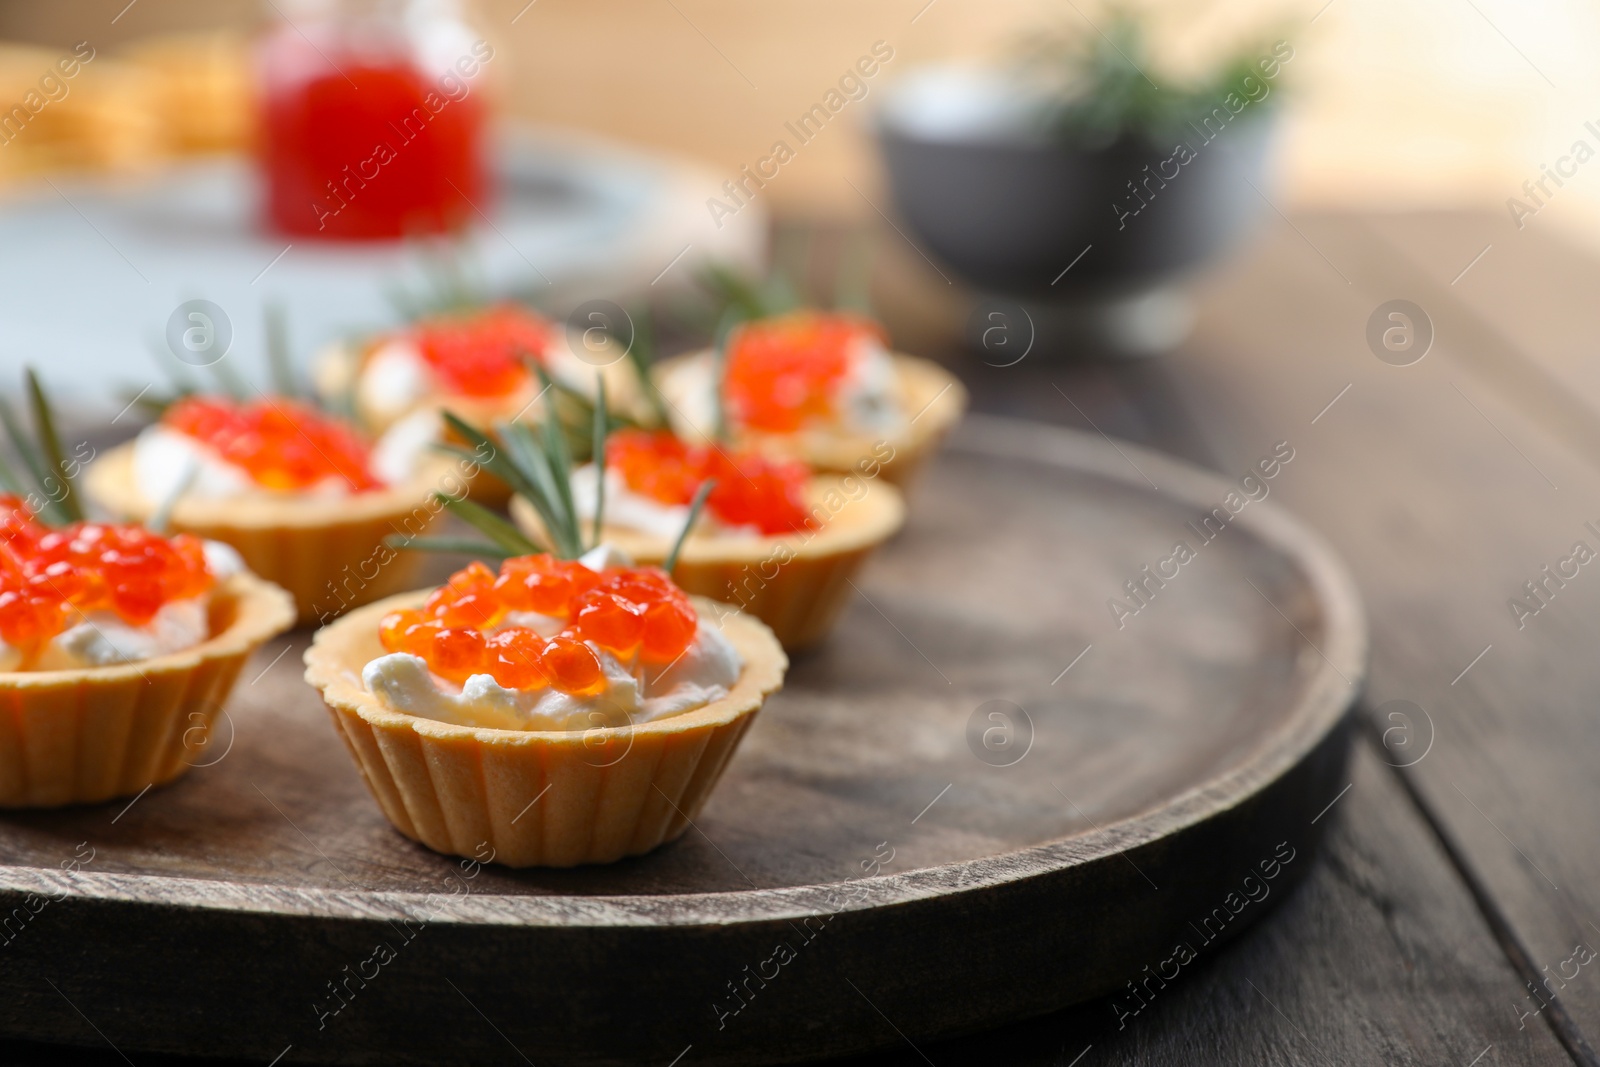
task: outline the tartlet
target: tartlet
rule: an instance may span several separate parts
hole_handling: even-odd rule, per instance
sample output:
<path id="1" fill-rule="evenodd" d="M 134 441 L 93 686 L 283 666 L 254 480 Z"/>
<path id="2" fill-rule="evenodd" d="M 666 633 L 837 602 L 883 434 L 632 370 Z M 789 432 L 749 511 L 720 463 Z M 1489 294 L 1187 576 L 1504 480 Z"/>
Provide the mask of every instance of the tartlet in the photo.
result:
<path id="1" fill-rule="evenodd" d="M 8 714 L 0 717 L 0 808 L 33 808 L 97 802 L 134 794 L 180 777 L 205 750 L 210 728 L 246 660 L 261 644 L 288 628 L 294 620 L 293 602 L 280 588 L 244 572 L 217 584 L 209 606 L 210 637 L 191 648 L 140 661 L 60 670 L 0 672 L 0 697 L 8 704 Z"/>
<path id="2" fill-rule="evenodd" d="M 257 485 L 239 493 L 207 496 L 193 491 L 182 493 L 170 507 L 169 528 L 233 546 L 253 572 L 283 587 L 294 597 L 299 624 L 322 623 L 350 608 L 387 596 L 414 584 L 419 562 L 417 556 L 385 546 L 387 536 L 414 537 L 425 533 L 442 513 L 433 493 L 464 493 L 475 472 L 445 457 L 418 452 L 407 477 L 392 484 L 351 482 L 337 495 Z M 84 487 L 96 504 L 121 518 L 146 523 L 167 503 L 144 494 L 136 464 L 137 441 L 113 449 L 87 468 Z M 289 401 L 271 400 L 262 402 L 296 417 L 327 419 Z M 339 481 L 337 456 L 328 479 Z M 224 406 L 224 401 L 180 401 Z"/>
<path id="3" fill-rule="evenodd" d="M 285 592 L 241 569 L 232 551 L 185 535 L 166 537 L 137 526 L 85 522 L 71 492 L 59 497 L 0 495 L 0 696 L 9 713 L 0 717 L 0 807 L 43 807 L 102 801 L 172 780 L 190 764 L 184 757 L 202 750 L 214 718 L 246 658 L 264 641 L 288 628 L 294 615 Z M 53 440 L 45 452 L 60 453 Z"/>
<path id="4" fill-rule="evenodd" d="M 738 743 L 768 695 L 780 688 L 787 660 L 772 633 L 757 620 L 702 600 L 694 604 L 698 626 L 715 626 L 743 661 L 737 678 L 724 695 L 698 707 L 637 723 L 587 729 L 535 730 L 467 726 L 397 710 L 367 687 L 363 672 L 389 649 L 379 631 L 403 612 L 423 609 L 429 594 L 414 591 L 359 609 L 320 631 L 305 656 L 307 681 L 320 691 L 336 726 L 381 810 L 401 833 L 441 853 L 481 857 L 486 843 L 498 862 L 515 867 L 603 863 L 647 852 L 682 834 L 701 808 Z"/>
<path id="5" fill-rule="evenodd" d="M 714 433 L 716 403 L 723 405 L 727 432 L 736 447 L 800 459 L 818 471 L 877 474 L 902 487 L 909 485 L 965 410 L 968 393 L 956 378 L 934 362 L 886 350 L 881 329 L 868 319 L 806 311 L 745 322 L 729 335 L 722 382 L 717 382 L 718 356 L 708 349 L 664 361 L 654 370 L 655 383 L 666 400 L 675 429 L 687 438 Z M 841 385 L 854 384 L 860 367 L 872 367 L 866 404 L 850 405 L 840 394 Z M 850 406 L 865 407 L 867 418 L 853 418 Z M 784 381 L 772 369 L 781 359 Z"/>
<path id="6" fill-rule="evenodd" d="M 526 411 L 542 389 L 527 360 L 541 360 L 557 339 L 555 326 L 536 314 L 511 305 L 499 305 L 479 310 L 422 319 L 405 328 L 332 345 L 320 353 L 314 369 L 319 390 L 327 397 L 347 396 L 358 420 L 371 432 L 378 433 L 415 410 L 448 406 L 474 425 L 486 427 Z"/>
<path id="7" fill-rule="evenodd" d="M 180 776 L 208 741 L 212 723 L 246 659 L 265 641 L 287 629 L 295 617 L 291 599 L 282 589 L 250 574 L 232 548 L 183 534 L 165 535 L 138 525 L 87 521 L 75 482 L 81 467 L 81 450 L 67 460 L 43 386 L 30 368 L 25 372 L 37 440 L 30 440 L 8 408 L 4 426 L 31 479 L 31 486 L 7 464 L 0 469 L 0 646 L 0 759 L 0 808 L 49 807 L 134 795 Z"/>
<path id="8" fill-rule="evenodd" d="M 732 518 L 715 514 L 716 496 L 708 498 L 706 513 L 680 545 L 671 576 L 684 591 L 735 605 L 767 624 L 787 651 L 813 646 L 828 635 L 851 595 L 851 580 L 870 554 L 902 528 L 905 517 L 904 499 L 894 485 L 860 474 L 813 474 L 801 463 L 773 464 L 710 446 L 689 446 L 677 441 L 677 449 L 666 448 L 662 463 L 685 467 L 683 454 L 705 453 L 725 483 L 756 497 L 754 507 L 781 512 L 759 527 L 730 531 L 729 526 L 754 518 L 747 497 L 745 513 Z M 674 548 L 674 538 L 663 529 L 649 530 L 605 520 L 619 510 L 612 501 L 598 538 L 642 564 L 662 565 Z M 634 462 L 648 462 L 664 450 L 648 440 L 665 436 L 630 432 L 612 436 L 608 450 L 608 483 L 628 478 L 625 462 L 619 475 L 618 448 Z M 511 516 L 520 528 L 538 541 L 547 533 L 534 507 L 519 495 L 512 500 Z M 681 512 L 700 484 L 698 476 L 675 469 L 667 477 L 678 491 L 672 502 Z M 746 485 L 741 468 L 760 480 Z M 585 485 L 593 483 L 593 467 L 588 467 Z M 593 505 L 587 501 L 586 518 L 592 522 Z"/>
<path id="9" fill-rule="evenodd" d="M 592 395 L 603 378 L 613 398 L 637 398 L 633 371 L 620 360 L 592 363 L 573 353 L 560 326 L 529 310 L 512 304 L 500 304 L 418 320 L 402 329 L 334 345 L 322 351 L 315 368 L 317 387 L 325 397 L 347 396 L 359 422 L 370 432 L 379 433 L 415 411 L 447 409 L 487 434 L 503 422 L 542 418 L 552 405 L 538 370 L 579 395 Z M 472 497 L 494 507 L 502 507 L 511 494 L 508 485 L 491 475 L 474 480 Z"/>

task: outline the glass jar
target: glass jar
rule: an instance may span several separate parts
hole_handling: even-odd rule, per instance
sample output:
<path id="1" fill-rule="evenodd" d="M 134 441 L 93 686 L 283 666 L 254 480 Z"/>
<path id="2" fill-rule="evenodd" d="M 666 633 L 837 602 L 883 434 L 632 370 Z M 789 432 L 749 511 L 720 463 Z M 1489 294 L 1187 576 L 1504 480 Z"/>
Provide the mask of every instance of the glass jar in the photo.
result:
<path id="1" fill-rule="evenodd" d="M 260 165 L 266 184 L 265 215 L 268 226 L 284 235 L 333 239 L 377 239 L 455 231 L 479 210 L 487 210 L 490 191 L 485 162 L 486 67 L 495 50 L 469 28 L 454 0 L 279 0 L 280 18 L 257 45 Z"/>

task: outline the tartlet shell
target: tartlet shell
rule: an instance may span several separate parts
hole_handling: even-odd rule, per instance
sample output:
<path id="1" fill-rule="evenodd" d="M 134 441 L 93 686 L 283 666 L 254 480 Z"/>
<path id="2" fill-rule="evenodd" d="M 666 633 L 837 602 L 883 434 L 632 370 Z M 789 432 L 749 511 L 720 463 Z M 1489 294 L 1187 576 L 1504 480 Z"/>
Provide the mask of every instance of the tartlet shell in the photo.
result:
<path id="1" fill-rule="evenodd" d="M 815 470 L 883 477 L 903 489 L 909 486 L 965 411 L 969 396 L 960 381 L 936 362 L 899 353 L 891 353 L 904 410 L 909 424 L 892 437 L 830 430 L 808 430 L 792 436 L 740 430 L 734 434 L 733 446 L 802 459 Z M 654 373 L 657 383 L 665 383 L 689 362 L 710 360 L 710 352 L 695 352 L 661 362 Z M 892 458 L 883 458 L 884 444 L 893 449 Z"/>
<path id="2" fill-rule="evenodd" d="M 807 503 L 824 506 L 831 514 L 818 532 L 751 538 L 728 537 L 696 532 L 687 538 L 671 577 L 688 593 L 734 604 L 768 625 L 786 650 L 795 651 L 815 645 L 828 635 L 851 596 L 851 580 L 871 553 L 903 527 L 906 511 L 902 494 L 893 484 L 860 476 L 826 473 L 812 476 L 806 488 Z M 618 526 L 604 526 L 602 540 L 624 552 L 640 565 L 660 565 L 671 549 L 672 540 Z M 531 505 L 519 496 L 512 499 L 511 514 L 519 528 L 543 541 L 543 526 Z M 852 480 L 866 492 L 850 500 Z M 836 509 L 826 507 L 832 498 L 845 501 Z"/>
<path id="3" fill-rule="evenodd" d="M 636 726 L 577 731 L 521 731 L 465 727 L 386 709 L 362 684 L 359 673 L 367 662 L 384 653 L 376 630 L 386 612 L 419 605 L 427 593 L 419 590 L 364 607 L 318 632 L 305 657 L 307 682 L 317 688 L 375 800 L 397 830 L 435 851 L 519 867 L 604 863 L 651 850 L 683 833 L 700 809 L 766 697 L 781 687 L 787 659 L 770 631 L 757 620 L 696 598 L 703 625 L 720 625 L 746 663 L 730 695 L 701 708 Z"/>
<path id="4" fill-rule="evenodd" d="M 98 802 L 129 795 L 172 780 L 202 761 L 212 722 L 228 695 L 243 664 L 262 643 L 290 627 L 295 615 L 290 596 L 278 587 L 252 575 L 240 573 L 218 584 L 211 604 L 212 637 L 190 649 L 134 663 L 64 670 L 0 672 L 0 808 L 36 808 Z"/>
<path id="5" fill-rule="evenodd" d="M 338 498 L 281 497 L 265 494 L 229 499 L 183 498 L 170 517 L 170 529 L 226 543 L 239 552 L 252 572 L 286 589 L 294 598 L 299 625 L 325 622 L 350 609 L 415 585 L 422 555 L 386 548 L 383 543 L 388 535 L 413 536 L 427 532 L 443 512 L 428 502 L 433 491 L 459 492 L 455 481 L 466 482 L 451 459 L 427 456 L 416 476 L 404 484 Z M 133 444 L 113 448 L 87 469 L 84 486 L 93 501 L 124 520 L 147 521 L 158 506 L 139 494 L 133 470 Z"/>

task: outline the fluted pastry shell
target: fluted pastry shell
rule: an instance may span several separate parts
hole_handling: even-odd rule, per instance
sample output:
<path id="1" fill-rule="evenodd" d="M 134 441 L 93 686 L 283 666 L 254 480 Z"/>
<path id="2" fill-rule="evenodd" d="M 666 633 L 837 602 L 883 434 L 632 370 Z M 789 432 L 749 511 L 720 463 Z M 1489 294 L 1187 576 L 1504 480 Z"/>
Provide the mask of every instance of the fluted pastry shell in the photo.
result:
<path id="1" fill-rule="evenodd" d="M 795 651 L 816 644 L 828 635 L 851 596 L 853 578 L 872 551 L 900 530 L 906 516 L 903 496 L 893 484 L 856 475 L 818 474 L 808 481 L 805 498 L 813 513 L 825 520 L 819 529 L 775 536 L 735 537 L 697 530 L 686 541 L 671 577 L 687 592 L 732 604 L 767 623 L 786 650 Z M 660 565 L 671 549 L 672 540 L 625 527 L 605 525 L 601 538 L 640 564 Z M 530 503 L 517 496 L 511 503 L 511 516 L 523 530 L 542 542 L 544 528 Z"/>
<path id="2" fill-rule="evenodd" d="M 890 357 L 895 370 L 901 408 L 908 422 L 895 433 L 876 435 L 837 428 L 814 427 L 792 434 L 776 434 L 743 429 L 735 430 L 731 444 L 736 448 L 801 459 L 815 470 L 882 477 L 903 488 L 909 486 L 965 411 L 968 394 L 959 380 L 935 362 L 894 352 Z M 654 374 L 668 400 L 674 395 L 671 380 L 692 362 L 710 360 L 710 352 L 697 352 L 661 362 Z M 668 408 L 679 431 L 694 439 L 694 431 L 684 424 L 682 412 Z"/>
<path id="3" fill-rule="evenodd" d="M 61 670 L 0 672 L 0 808 L 33 808 L 97 802 L 128 795 L 171 781 L 201 761 L 213 719 L 226 699 L 244 663 L 261 644 L 291 626 L 295 615 L 290 596 L 274 585 L 250 574 L 237 574 L 217 584 L 210 605 L 211 637 L 189 649 L 131 663 Z"/>
<path id="4" fill-rule="evenodd" d="M 383 654 L 377 627 L 386 612 L 419 605 L 426 594 L 420 590 L 360 608 L 318 632 L 305 657 L 307 681 L 321 692 L 334 723 L 383 813 L 401 833 L 441 853 L 483 859 L 492 848 L 493 860 L 514 867 L 567 867 L 645 853 L 681 835 L 698 813 L 765 698 L 780 688 L 788 661 L 771 632 L 757 620 L 696 597 L 702 625 L 719 625 L 745 662 L 729 695 L 700 708 L 639 725 L 578 731 L 527 731 L 472 728 L 393 711 L 365 689 L 360 676 L 365 663 Z"/>
<path id="5" fill-rule="evenodd" d="M 286 589 L 294 599 L 299 624 L 324 623 L 347 610 L 415 585 L 422 555 L 395 549 L 383 544 L 390 534 L 408 537 L 426 533 L 443 512 L 432 496 L 436 490 L 459 496 L 469 483 L 458 462 L 432 455 L 423 461 L 416 476 L 403 484 L 339 497 L 297 496 L 263 493 L 231 498 L 182 497 L 171 513 L 169 529 L 227 543 L 239 553 L 252 572 Z M 146 522 L 159 506 L 139 493 L 133 469 L 133 444 L 115 447 L 87 468 L 84 485 L 92 501 L 123 519 Z"/>

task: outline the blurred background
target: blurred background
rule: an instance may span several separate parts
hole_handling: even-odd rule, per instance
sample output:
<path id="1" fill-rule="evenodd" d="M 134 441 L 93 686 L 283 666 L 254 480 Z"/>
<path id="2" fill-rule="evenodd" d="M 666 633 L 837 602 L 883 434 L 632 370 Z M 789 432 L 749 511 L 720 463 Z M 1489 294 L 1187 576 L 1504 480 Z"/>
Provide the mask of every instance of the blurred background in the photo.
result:
<path id="1" fill-rule="evenodd" d="M 912 0 L 737 3 L 730 0 L 510 0 L 337 3 L 307 0 L 81 0 L 69 5 L 0 3 L 0 107 L 22 104 L 59 59 L 87 46 L 94 58 L 15 133 L 0 125 L 0 237 L 14 250 L 0 274 L 1 353 L 14 361 L 48 347 L 62 372 L 104 373 L 140 355 L 160 335 L 164 310 L 201 296 L 231 311 L 241 344 L 253 344 L 260 300 L 279 296 L 292 306 L 297 350 L 394 316 L 391 292 L 417 264 L 417 240 L 329 244 L 262 223 L 260 178 L 246 162 L 261 144 L 261 40 L 276 34 L 310 45 L 329 10 L 458 21 L 493 51 L 477 76 L 492 117 L 496 175 L 459 221 L 469 230 L 466 258 L 498 289 L 548 287 L 555 304 L 591 293 L 672 292 L 712 260 L 760 270 L 771 252 L 826 275 L 850 254 L 844 234 L 870 234 L 873 303 L 903 348 L 955 352 L 985 297 L 1012 299 L 1062 328 L 1040 328 L 1051 358 L 1158 353 L 1183 338 L 1188 312 L 1170 297 L 1222 256 L 1239 254 L 1253 229 L 1299 212 L 1476 209 L 1501 215 L 1507 240 L 1528 225 L 1600 246 L 1600 183 L 1569 155 L 1581 139 L 1599 148 L 1599 110 L 1584 111 L 1600 72 L 1588 58 L 1600 12 L 1571 0 L 1337 0 L 1106 4 L 997 0 Z M 1075 63 L 1095 92 L 1131 71 L 1169 101 L 1188 86 L 1200 96 L 1227 71 L 1282 42 L 1289 55 L 1248 117 L 1271 110 L 1257 145 L 1242 134 L 1221 140 L 1247 184 L 1195 193 L 1140 235 L 1167 249 L 1211 225 L 1216 230 L 1174 263 L 1098 264 L 1092 251 L 1060 283 L 1029 294 L 994 261 L 967 262 L 961 233 L 938 233 L 942 220 L 967 214 L 982 189 L 922 187 L 958 165 L 914 152 L 897 163 L 885 102 L 939 64 L 1013 73 L 1039 57 L 1059 74 Z M 955 78 L 901 102 L 899 127 L 940 140 L 990 138 L 1003 122 L 971 104 L 984 92 Z M 1121 211 L 1096 193 L 1092 219 L 1055 219 L 1046 258 L 1062 267 Z M 876 47 L 882 63 L 804 144 L 789 131 Z M 1145 161 L 1112 164 L 1102 186 L 1127 196 Z M 776 174 L 745 197 L 726 184 L 763 165 Z M 1130 97 L 1132 141 L 1162 140 Z M 1109 270 L 1129 276 L 1113 293 L 1095 289 Z M 1133 18 L 1137 42 L 1117 37 L 1118 19 Z M 1533 185 L 1566 156 L 1566 177 Z M 765 163 L 780 139 L 793 157 Z"/>

